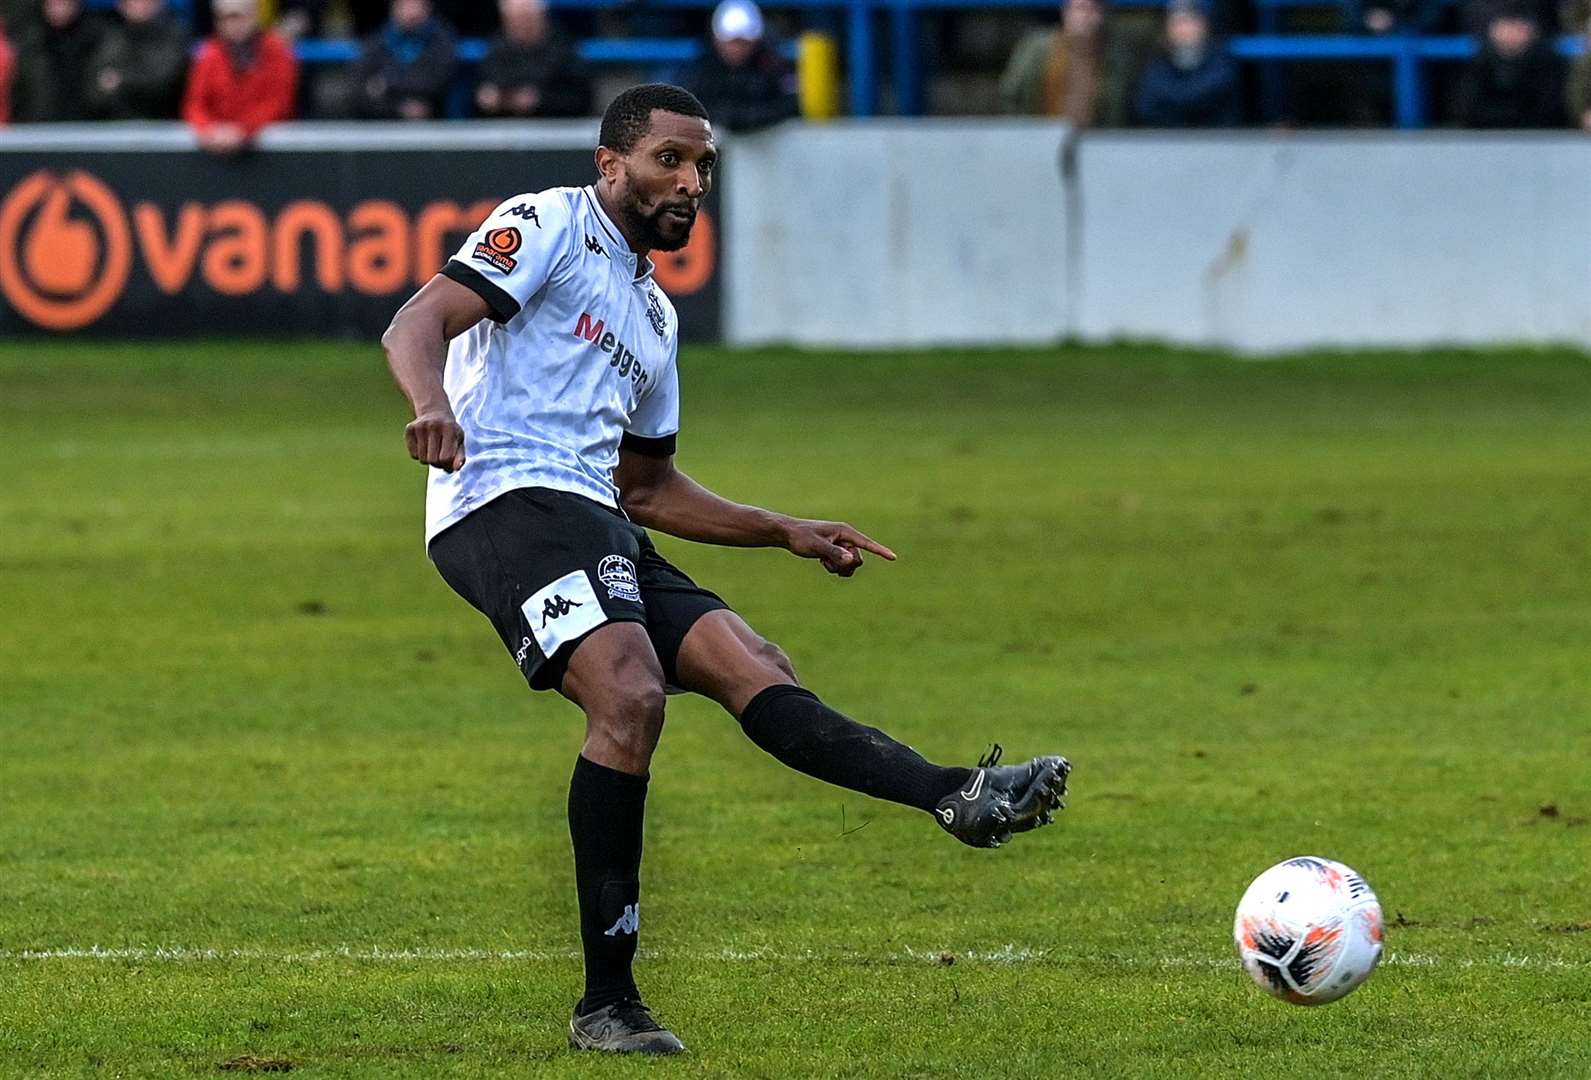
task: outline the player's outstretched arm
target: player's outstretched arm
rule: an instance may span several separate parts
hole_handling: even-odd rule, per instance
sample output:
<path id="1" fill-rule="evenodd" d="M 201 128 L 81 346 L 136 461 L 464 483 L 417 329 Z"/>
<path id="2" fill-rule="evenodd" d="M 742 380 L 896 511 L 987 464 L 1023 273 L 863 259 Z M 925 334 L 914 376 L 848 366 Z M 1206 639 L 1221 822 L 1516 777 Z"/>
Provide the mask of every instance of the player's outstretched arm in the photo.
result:
<path id="1" fill-rule="evenodd" d="M 850 577 L 862 564 L 865 550 L 893 562 L 895 553 L 846 523 L 797 518 L 730 501 L 708 490 L 675 467 L 673 456 L 659 457 L 622 449 L 615 476 L 625 511 L 637 524 L 688 540 L 729 546 L 782 547 L 801 557 L 817 559 L 830 573 Z"/>
<path id="2" fill-rule="evenodd" d="M 489 315 L 487 302 L 470 289 L 440 274 L 425 285 L 398 311 L 382 338 L 389 368 L 412 407 L 415 419 L 404 429 L 409 454 L 419 462 L 454 472 L 465 464 L 464 436 L 452 410 L 443 385 L 447 341 Z"/>

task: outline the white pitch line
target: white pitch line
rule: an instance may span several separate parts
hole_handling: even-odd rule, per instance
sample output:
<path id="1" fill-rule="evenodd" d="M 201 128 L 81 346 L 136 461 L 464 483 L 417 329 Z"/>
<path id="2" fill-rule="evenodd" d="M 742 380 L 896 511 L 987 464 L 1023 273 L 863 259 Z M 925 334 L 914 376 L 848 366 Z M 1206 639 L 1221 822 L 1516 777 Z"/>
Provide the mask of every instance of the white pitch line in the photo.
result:
<path id="1" fill-rule="evenodd" d="M 293 965 L 346 961 L 386 963 L 430 963 L 553 962 L 578 960 L 579 950 L 494 950 L 470 948 L 333 947 L 299 951 L 246 948 L 208 948 L 184 946 L 96 946 L 0 950 L 0 961 L 92 960 L 179 963 L 246 961 Z M 696 953 L 642 949 L 643 959 L 725 962 L 773 962 L 893 963 L 904 961 L 931 964 L 962 963 L 1003 965 L 1044 964 L 1057 967 L 1106 964 L 1127 969 L 1150 970 L 1171 968 L 1238 969 L 1235 957 L 1182 955 L 1142 958 L 1110 955 L 1065 955 L 1042 949 L 1010 945 L 991 950 L 968 950 L 949 948 L 905 949 L 892 953 L 833 952 L 727 948 Z M 1425 953 L 1389 952 L 1382 961 L 1385 965 L 1414 968 L 1580 970 L 1591 969 L 1591 960 L 1509 953 L 1480 957 L 1452 957 Z"/>

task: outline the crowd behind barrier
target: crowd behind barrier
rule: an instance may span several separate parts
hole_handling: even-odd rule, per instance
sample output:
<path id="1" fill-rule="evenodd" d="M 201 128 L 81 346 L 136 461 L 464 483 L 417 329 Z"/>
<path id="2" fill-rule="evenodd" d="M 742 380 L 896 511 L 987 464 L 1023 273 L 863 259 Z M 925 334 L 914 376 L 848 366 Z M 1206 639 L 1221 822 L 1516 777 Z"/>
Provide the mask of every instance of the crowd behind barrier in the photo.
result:
<path id="1" fill-rule="evenodd" d="M 844 83 L 851 114 L 1012 113 L 1056 116 L 1078 127 L 1220 128 L 1263 124 L 1372 127 L 1591 128 L 1591 0 L 1115 0 L 768 0 L 769 20 L 751 0 L 528 0 L 0 0 L 0 121 L 21 122 L 184 118 L 217 153 L 239 153 L 264 125 L 299 118 L 465 119 L 473 117 L 571 117 L 600 111 L 600 98 L 628 80 L 667 79 L 693 88 L 726 128 L 756 130 L 811 109 L 807 84 Z M 844 46 L 797 55 L 796 33 Z"/>

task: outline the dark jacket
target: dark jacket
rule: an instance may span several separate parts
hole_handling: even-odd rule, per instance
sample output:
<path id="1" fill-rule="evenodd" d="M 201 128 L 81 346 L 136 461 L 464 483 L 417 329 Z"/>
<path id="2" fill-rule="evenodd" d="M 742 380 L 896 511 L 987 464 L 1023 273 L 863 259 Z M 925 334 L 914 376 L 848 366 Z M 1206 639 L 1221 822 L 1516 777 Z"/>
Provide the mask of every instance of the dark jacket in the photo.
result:
<path id="1" fill-rule="evenodd" d="M 591 105 L 591 86 L 571 45 L 554 33 L 538 45 L 527 45 L 501 36 L 493 40 L 479 67 L 479 83 L 497 86 L 506 93 L 532 86 L 539 92 L 540 102 L 533 115 L 549 117 L 577 117 L 589 115 Z"/>
<path id="2" fill-rule="evenodd" d="M 1162 128 L 1231 127 L 1242 123 L 1237 64 L 1219 42 L 1213 42 L 1203 58 L 1194 68 L 1183 69 L 1176 66 L 1163 50 L 1152 60 L 1140 80 L 1135 101 L 1137 121 L 1144 126 Z"/>
<path id="3" fill-rule="evenodd" d="M 800 114 L 793 67 L 764 42 L 760 45 L 743 67 L 732 68 L 725 64 L 709 43 L 705 55 L 686 68 L 681 77 L 682 84 L 700 99 L 715 123 L 733 131 L 753 131 L 796 117 Z"/>
<path id="4" fill-rule="evenodd" d="M 1465 69 L 1455 100 L 1455 117 L 1464 127 L 1494 129 L 1549 128 L 1563 125 L 1563 95 L 1561 67 L 1548 39 L 1542 38 L 1523 55 L 1506 59 L 1484 44 L 1482 51 Z"/>
<path id="5" fill-rule="evenodd" d="M 368 39 L 353 72 L 360 114 L 372 118 L 396 118 L 403 101 L 418 99 L 429 103 L 433 116 L 440 116 L 444 97 L 455 66 L 456 40 L 450 27 L 440 19 L 432 18 L 412 32 L 406 32 L 389 23 L 381 32 Z M 374 95 L 366 87 L 372 79 L 379 79 L 382 85 Z"/>
<path id="6" fill-rule="evenodd" d="M 48 122 L 91 120 L 85 93 L 90 62 L 105 36 L 105 23 L 95 15 L 85 14 L 65 29 L 51 28 L 40 20 L 31 22 L 16 40 L 17 72 L 14 88 L 15 119 L 19 122 Z"/>
<path id="7" fill-rule="evenodd" d="M 182 23 L 166 12 L 144 23 L 123 23 L 110 28 L 91 58 L 84 92 L 89 113 L 97 117 L 116 120 L 139 119 L 173 119 L 178 116 L 191 44 L 190 36 Z M 108 93 L 99 86 L 101 73 L 112 69 L 120 75 L 120 85 Z"/>

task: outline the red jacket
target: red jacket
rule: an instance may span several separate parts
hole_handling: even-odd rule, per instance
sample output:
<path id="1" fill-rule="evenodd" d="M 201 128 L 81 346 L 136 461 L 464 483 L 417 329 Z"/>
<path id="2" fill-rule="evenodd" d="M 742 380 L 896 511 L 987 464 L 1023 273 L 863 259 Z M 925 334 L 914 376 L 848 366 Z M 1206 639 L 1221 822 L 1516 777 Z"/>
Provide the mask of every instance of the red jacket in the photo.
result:
<path id="1" fill-rule="evenodd" d="M 11 111 L 11 87 L 15 72 L 15 54 L 13 48 L 0 28 L 0 125 L 9 123 Z"/>
<path id="2" fill-rule="evenodd" d="M 290 46 L 274 32 L 264 31 L 256 41 L 254 62 L 242 71 L 235 69 L 226 48 L 217 37 L 204 41 L 190 69 L 182 110 L 183 119 L 200 130 L 221 123 L 239 124 L 249 137 L 265 125 L 294 118 L 298 76 L 297 63 Z"/>

